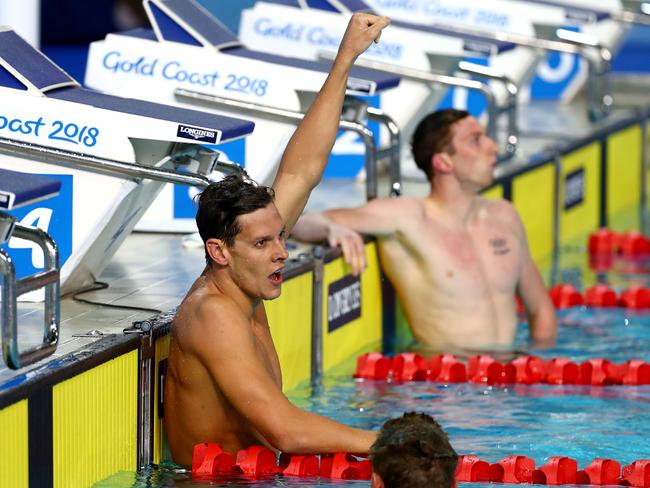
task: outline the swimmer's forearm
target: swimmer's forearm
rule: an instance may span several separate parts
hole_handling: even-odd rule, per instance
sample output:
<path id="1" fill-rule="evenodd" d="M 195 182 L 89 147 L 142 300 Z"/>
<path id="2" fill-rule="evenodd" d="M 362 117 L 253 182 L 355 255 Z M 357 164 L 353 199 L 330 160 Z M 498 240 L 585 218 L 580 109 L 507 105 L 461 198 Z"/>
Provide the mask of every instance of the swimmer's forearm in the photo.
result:
<path id="1" fill-rule="evenodd" d="M 377 435 L 375 432 L 353 428 L 322 416 L 295 407 L 291 422 L 282 423 L 282 428 L 267 440 L 276 448 L 284 452 L 290 452 L 296 454 L 307 454 L 345 452 L 364 454 L 368 452 Z"/>
<path id="2" fill-rule="evenodd" d="M 554 345 L 557 335 L 557 321 L 554 307 L 549 303 L 547 306 L 541 307 L 533 314 L 529 315 L 529 324 L 530 338 L 537 344 L 546 347 Z"/>
<path id="3" fill-rule="evenodd" d="M 305 214 L 299 218 L 292 230 L 292 236 L 301 241 L 313 243 L 324 241 L 328 238 L 330 226 L 330 222 L 321 214 Z"/>

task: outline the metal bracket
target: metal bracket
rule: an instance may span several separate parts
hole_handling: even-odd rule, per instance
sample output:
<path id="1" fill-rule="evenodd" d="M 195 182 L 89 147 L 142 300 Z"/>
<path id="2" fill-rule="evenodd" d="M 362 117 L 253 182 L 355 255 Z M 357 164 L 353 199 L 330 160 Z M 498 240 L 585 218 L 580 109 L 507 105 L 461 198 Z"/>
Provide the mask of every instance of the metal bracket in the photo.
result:
<path id="1" fill-rule="evenodd" d="M 45 259 L 45 269 L 17 280 L 14 266 L 12 260 L 4 251 L 0 249 L 0 275 L 5 279 L 1 288 L 1 314 L 0 318 L 2 334 L 2 347 L 5 364 L 12 369 L 17 369 L 29 365 L 50 355 L 56 350 L 59 338 L 60 314 L 60 272 L 58 248 L 50 236 L 40 229 L 26 226 L 17 223 L 13 224 L 13 231 L 8 237 L 15 237 L 28 240 L 37 244 L 43 251 Z M 17 314 L 17 297 L 23 294 L 44 287 L 45 294 L 43 332 L 42 342 L 37 346 L 21 352 L 18 347 Z"/>

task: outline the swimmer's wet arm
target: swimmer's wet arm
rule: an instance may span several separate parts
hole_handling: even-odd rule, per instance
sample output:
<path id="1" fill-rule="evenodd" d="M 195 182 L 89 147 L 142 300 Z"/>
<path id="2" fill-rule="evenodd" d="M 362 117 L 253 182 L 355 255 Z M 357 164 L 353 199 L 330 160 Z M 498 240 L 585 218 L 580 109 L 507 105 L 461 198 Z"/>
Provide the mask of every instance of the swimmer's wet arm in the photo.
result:
<path id="1" fill-rule="evenodd" d="M 372 42 L 379 39 L 382 29 L 390 23 L 388 18 L 358 12 L 351 17 L 331 70 L 319 93 L 291 138 L 283 155 L 273 187 L 276 191 L 275 204 L 285 222 L 287 231 L 290 231 L 304 208 L 310 193 L 320 180 L 326 165 L 337 134 L 349 72 L 357 56 L 366 50 Z"/>
<path id="2" fill-rule="evenodd" d="M 203 303 L 197 319 L 206 324 L 203 334 L 194 336 L 191 346 L 206 366 L 218 388 L 237 412 L 276 449 L 297 454 L 344 451 L 366 453 L 377 435 L 373 432 L 356 429 L 295 407 L 288 401 L 262 361 L 251 324 L 234 303 Z"/>
<path id="3" fill-rule="evenodd" d="M 363 237 L 358 233 L 353 230 L 330 221 L 323 217 L 322 214 L 308 214 L 302 216 L 296 223 L 293 229 L 292 237 L 307 242 L 316 243 L 321 242 L 326 240 L 330 247 L 341 247 L 344 260 L 352 269 L 353 275 L 359 276 L 367 266 Z"/>
<path id="4" fill-rule="evenodd" d="M 523 303 L 526 311 L 529 327 L 529 335 L 536 345 L 544 347 L 554 345 L 557 334 L 557 326 L 555 309 L 537 267 L 534 262 L 530 253 L 523 223 L 517 217 L 517 232 L 522 243 L 523 255 L 522 268 L 517 287 L 517 292 Z"/>
<path id="5" fill-rule="evenodd" d="M 323 217 L 329 221 L 348 227 L 362 234 L 377 236 L 391 236 L 402 231 L 403 227 L 410 218 L 418 212 L 413 199 L 405 198 L 379 198 L 371 201 L 357 208 L 346 208 L 327 210 L 322 213 Z"/>

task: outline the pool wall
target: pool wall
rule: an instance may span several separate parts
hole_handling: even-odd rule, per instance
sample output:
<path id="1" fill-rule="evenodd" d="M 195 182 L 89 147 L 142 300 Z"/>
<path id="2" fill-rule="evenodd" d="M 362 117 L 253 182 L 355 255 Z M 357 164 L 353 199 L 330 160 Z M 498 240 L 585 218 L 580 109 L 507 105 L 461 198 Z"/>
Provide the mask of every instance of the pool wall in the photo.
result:
<path id="1" fill-rule="evenodd" d="M 0 386 L 0 487 L 87 487 L 121 470 L 134 471 L 137 467 L 164 459 L 164 435 L 162 427 L 161 382 L 169 347 L 169 320 L 160 320 L 149 335 L 109 335 L 74 353 L 51 361 Z M 533 257 L 543 270 L 550 269 L 543 277 L 552 282 L 552 267 L 547 266 L 562 246 L 584 246 L 588 234 L 601 225 L 618 230 L 642 229 L 647 211 L 648 165 L 646 149 L 649 139 L 647 110 L 623 120 L 610 122 L 588 137 L 577 142 L 558 145 L 520 165 L 514 165 L 485 192 L 488 196 L 509 198 L 519 210 L 526 227 Z M 337 250 L 324 249 L 316 258 L 305 257 L 290 264 L 281 298 L 267 303 L 268 316 L 283 370 L 285 392 L 321 375 L 353 368 L 355 355 L 391 342 L 387 339 L 407 332 L 390 288 L 381 277 L 375 242 L 365 244 L 370 265 L 359 281 L 352 276 Z"/>

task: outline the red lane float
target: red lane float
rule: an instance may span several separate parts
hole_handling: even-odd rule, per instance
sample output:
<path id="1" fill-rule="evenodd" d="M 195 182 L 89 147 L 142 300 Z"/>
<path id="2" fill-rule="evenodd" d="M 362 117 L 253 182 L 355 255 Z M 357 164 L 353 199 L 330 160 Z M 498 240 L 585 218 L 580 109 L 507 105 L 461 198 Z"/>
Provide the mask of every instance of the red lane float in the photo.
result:
<path id="1" fill-rule="evenodd" d="M 354 378 L 377 379 L 386 379 L 392 368 L 392 363 L 391 359 L 384 356 L 380 353 L 368 353 L 358 357 L 357 362 L 357 368 Z"/>
<path id="2" fill-rule="evenodd" d="M 564 309 L 579 306 L 584 303 L 583 297 L 573 285 L 569 284 L 558 284 L 550 289 L 549 293 L 552 301 L 556 309 Z"/>
<path id="3" fill-rule="evenodd" d="M 639 287 L 632 287 L 622 292 L 619 300 L 620 306 L 629 309 L 634 309 L 634 310 L 650 308 L 650 289 Z"/>
<path id="4" fill-rule="evenodd" d="M 584 305 L 588 307 L 610 308 L 619 307 L 634 310 L 650 309 L 650 289 L 643 287 L 631 287 L 621 292 L 620 296 L 617 296 L 615 290 L 603 284 L 597 284 L 585 290 L 584 297 L 572 284 L 557 284 L 548 291 L 555 309 L 565 309 Z M 516 307 L 522 302 L 518 301 Z"/>
<path id="5" fill-rule="evenodd" d="M 590 255 L 612 255 L 616 253 L 620 254 L 625 257 L 635 257 L 644 256 L 650 253 L 650 240 L 642 234 L 637 231 L 630 231 L 622 233 L 618 233 L 608 229 L 602 228 L 591 234 L 588 239 L 588 250 Z"/>
<path id="6" fill-rule="evenodd" d="M 315 477 L 319 475 L 319 459 L 314 455 L 292 455 L 285 453 L 281 453 L 279 460 L 279 466 L 283 475 L 287 476 L 304 477 Z"/>
<path id="7" fill-rule="evenodd" d="M 371 478 L 372 467 L 370 461 L 366 459 L 359 461 L 352 455 L 348 453 L 338 453 L 334 454 L 323 454 L 320 458 L 320 476 L 324 478 L 354 480 L 367 480 Z"/>
<path id="8" fill-rule="evenodd" d="M 215 443 L 202 443 L 194 446 L 192 466 L 192 474 L 199 476 L 214 476 L 228 474 L 232 474 L 235 463 L 233 456 L 228 452 L 224 451 L 220 445 Z"/>
<path id="9" fill-rule="evenodd" d="M 496 463 L 490 464 L 474 455 L 459 456 L 455 474 L 457 482 L 491 482 L 509 484 L 528 484 L 563 485 L 568 484 L 621 485 L 650 488 L 650 460 L 638 460 L 621 469 L 621 464 L 610 459 L 596 458 L 582 470 L 578 470 L 577 462 L 571 458 L 560 456 L 553 456 L 537 470 L 534 460 L 522 455 L 511 455 Z M 279 474 L 298 477 L 316 477 L 346 480 L 367 480 L 371 478 L 372 466 L 370 460 L 347 453 L 323 454 L 319 457 L 315 455 L 291 455 L 283 452 L 277 461 L 274 452 L 262 446 L 252 446 L 238 452 L 236 460 L 217 443 L 202 443 L 194 446 L 192 469 L 192 475 L 202 477 L 245 475 L 253 477 L 259 477 Z"/>
<path id="10" fill-rule="evenodd" d="M 490 465 L 490 481 L 495 482 L 511 484 L 528 483 L 532 483 L 533 472 L 535 469 L 535 461 L 525 456 L 510 455 L 497 463 Z"/>
<path id="11" fill-rule="evenodd" d="M 618 235 L 614 232 L 604 227 L 589 235 L 588 242 L 588 252 L 592 255 L 605 255 L 612 254 L 617 250 L 618 244 Z"/>
<path id="12" fill-rule="evenodd" d="M 619 304 L 615 291 L 606 285 L 600 284 L 596 284 L 596 285 L 585 290 L 584 303 L 586 306 L 593 307 L 605 307 L 603 308 L 617 307 Z"/>
<path id="13" fill-rule="evenodd" d="M 238 452 L 236 458 L 236 464 L 241 470 L 243 474 L 251 476 L 265 476 L 275 474 L 279 472 L 277 464 L 276 453 L 267 448 L 262 446 L 251 446 Z"/>
<path id="14" fill-rule="evenodd" d="M 541 468 L 535 468 L 535 461 L 525 456 L 511 455 L 494 464 L 490 464 L 474 455 L 465 455 L 459 457 L 455 475 L 457 482 L 488 482 L 511 484 L 572 485 L 576 484 L 605 485 L 621 485 L 646 488 L 650 488 L 650 460 L 638 460 L 631 464 L 622 468 L 619 462 L 609 459 L 598 458 L 594 459 L 583 470 L 579 470 L 576 460 L 562 456 L 552 456 Z"/>
<path id="15" fill-rule="evenodd" d="M 232 476 L 243 475 L 253 477 L 263 477 L 281 474 L 285 476 L 308 477 L 355 480 L 367 480 L 371 478 L 372 467 L 370 461 L 348 453 L 323 454 L 319 457 L 315 455 L 294 455 L 282 453 L 278 460 L 274 451 L 262 446 L 251 446 L 238 452 L 235 459 L 229 452 L 224 451 L 220 445 L 215 443 L 202 443 L 194 446 L 192 468 L 192 474 L 199 477 Z"/>
<path id="16" fill-rule="evenodd" d="M 564 358 L 554 358 L 546 362 L 535 356 L 521 356 L 505 364 L 499 362 L 489 355 L 478 355 L 470 357 L 467 366 L 455 356 L 451 354 L 436 355 L 428 361 L 423 357 L 415 353 L 402 353 L 391 359 L 386 357 L 383 363 L 393 367 L 367 368 L 369 363 L 377 364 L 381 363 L 380 353 L 368 353 L 358 358 L 355 378 L 374 380 L 411 381 L 428 381 L 448 384 L 469 382 L 488 385 L 503 384 L 534 384 L 545 383 L 553 385 L 587 385 L 596 386 L 625 385 L 629 386 L 650 384 L 650 364 L 638 359 L 631 360 L 618 365 L 602 358 L 594 358 L 579 364 Z"/>

